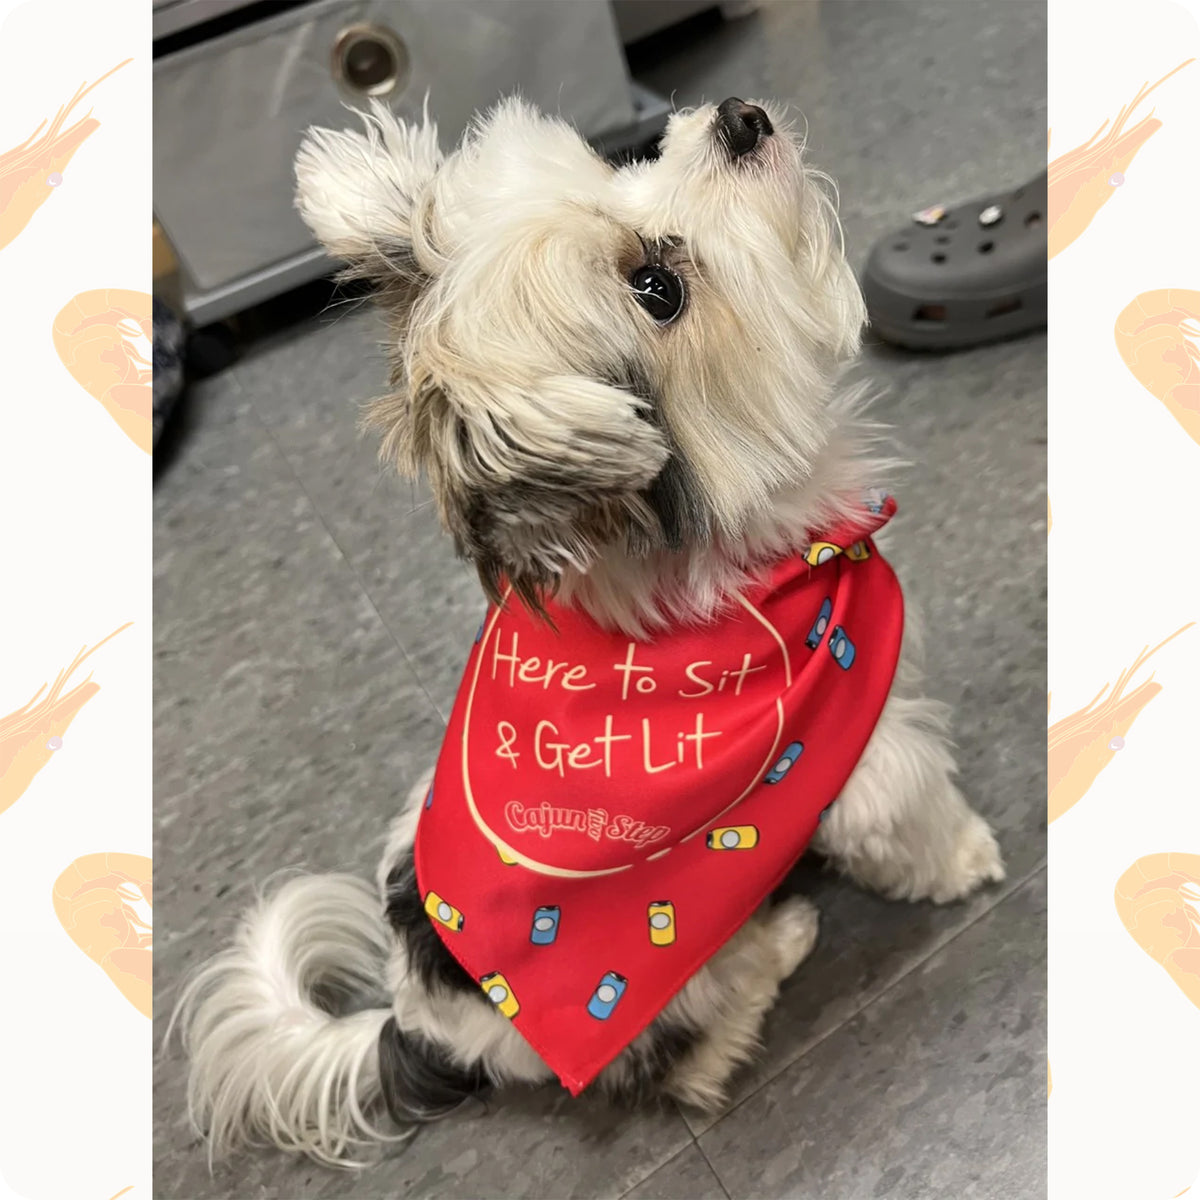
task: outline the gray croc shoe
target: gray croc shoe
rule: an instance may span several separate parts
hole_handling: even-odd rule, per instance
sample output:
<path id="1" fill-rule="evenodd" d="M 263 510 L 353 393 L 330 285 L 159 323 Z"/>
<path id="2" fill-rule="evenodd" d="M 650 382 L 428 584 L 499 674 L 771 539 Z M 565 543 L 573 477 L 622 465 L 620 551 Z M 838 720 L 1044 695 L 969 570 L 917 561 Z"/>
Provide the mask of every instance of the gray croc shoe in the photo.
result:
<path id="1" fill-rule="evenodd" d="M 1045 173 L 1018 189 L 972 200 L 949 208 L 937 204 L 914 215 L 910 223 L 888 235 L 874 246 L 863 272 L 862 285 L 872 327 L 882 339 L 913 350 L 958 348 L 1014 336 L 1046 325 L 1047 231 L 1047 177 Z"/>

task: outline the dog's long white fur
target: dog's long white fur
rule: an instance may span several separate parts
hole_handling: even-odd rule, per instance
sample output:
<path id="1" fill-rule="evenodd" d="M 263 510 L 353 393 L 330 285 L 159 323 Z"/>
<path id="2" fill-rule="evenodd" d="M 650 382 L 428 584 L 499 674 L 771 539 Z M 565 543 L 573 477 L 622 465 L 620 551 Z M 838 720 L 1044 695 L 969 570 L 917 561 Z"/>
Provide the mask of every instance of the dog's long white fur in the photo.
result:
<path id="1" fill-rule="evenodd" d="M 390 1137 L 371 1114 L 380 1096 L 376 1042 L 391 1011 L 381 993 L 389 945 L 378 897 L 369 885 L 347 874 L 291 877 L 245 915 L 231 947 L 207 964 L 189 983 L 174 1013 L 193 1064 L 189 1084 L 189 1111 L 194 1124 L 208 1135 L 211 1158 L 243 1142 L 260 1142 L 300 1151 L 329 1164 L 353 1164 L 360 1147 Z M 337 1017 L 316 1004 L 313 991 L 318 987 L 382 1000 L 383 1005 Z"/>
<path id="2" fill-rule="evenodd" d="M 845 388 L 840 372 L 856 351 L 865 314 L 823 178 L 806 167 L 779 111 L 767 109 L 777 130 L 757 163 L 732 165 L 714 140 L 712 106 L 673 115 L 658 163 L 611 172 L 568 127 L 514 101 L 502 104 L 444 161 L 431 123 L 404 126 L 381 106 L 367 119 L 366 134 L 312 131 L 297 160 L 300 213 L 327 247 L 379 283 L 394 326 L 392 395 L 374 407 L 387 459 L 429 472 L 443 520 L 459 540 L 480 532 L 464 523 L 464 498 L 493 503 L 496 520 L 476 552 L 510 555 L 554 574 L 560 600 L 634 636 L 709 617 L 767 561 L 798 549 L 810 530 L 845 514 L 863 488 L 885 482 L 860 389 Z M 231 947 L 189 983 L 177 1012 L 192 1061 L 189 1102 L 215 1153 L 262 1140 L 331 1163 L 357 1161 L 366 1145 L 381 1138 L 378 1040 L 390 1015 L 401 1032 L 434 1042 L 451 1063 L 499 1083 L 540 1083 L 551 1075 L 508 1020 L 465 992 L 427 991 L 382 920 L 385 880 L 412 842 L 426 783 L 420 782 L 394 824 L 374 891 L 345 875 L 290 879 L 247 915 Z M 945 707 L 925 697 L 915 627 L 910 617 L 894 689 L 860 762 L 813 842 L 832 864 L 865 886 L 897 899 L 951 901 L 1004 874 L 995 839 L 954 784 Z M 686 985 L 662 1014 L 702 1032 L 661 1082 L 661 1091 L 685 1103 L 716 1108 L 736 1067 L 751 1055 L 780 985 L 816 944 L 817 915 L 808 900 L 762 907 Z M 588 532 L 588 505 L 603 499 L 614 513 L 637 514 L 636 492 L 661 469 L 669 446 L 637 390 L 608 377 L 631 362 L 652 383 L 655 404 L 706 505 L 712 536 L 639 554 Z M 617 266 L 649 241 L 671 246 L 686 243 L 677 267 L 691 286 L 689 316 L 664 332 L 637 310 Z M 502 491 L 532 464 L 563 457 L 588 484 L 552 497 L 533 489 L 540 508 L 508 508 Z M 599 1076 L 599 1089 L 627 1085 L 650 1030 Z M 315 999 L 331 985 L 366 1007 L 337 1017 Z"/>

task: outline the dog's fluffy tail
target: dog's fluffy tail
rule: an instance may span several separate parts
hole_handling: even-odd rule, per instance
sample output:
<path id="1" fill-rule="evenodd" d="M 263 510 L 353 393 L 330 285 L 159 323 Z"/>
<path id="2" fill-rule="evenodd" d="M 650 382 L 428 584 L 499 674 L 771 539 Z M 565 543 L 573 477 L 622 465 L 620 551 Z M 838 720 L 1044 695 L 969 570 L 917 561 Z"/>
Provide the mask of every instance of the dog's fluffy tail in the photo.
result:
<path id="1" fill-rule="evenodd" d="M 244 1143 L 272 1145 L 305 1153 L 327 1164 L 354 1165 L 362 1147 L 397 1136 L 374 1123 L 385 1090 L 380 1077 L 380 1041 L 396 1037 L 394 1024 L 387 1003 L 383 989 L 389 945 L 379 899 L 371 887 L 348 875 L 292 877 L 245 916 L 233 945 L 205 966 L 187 985 L 170 1024 L 178 1023 L 191 1063 L 188 1097 L 191 1119 L 210 1139 L 210 1159 Z"/>

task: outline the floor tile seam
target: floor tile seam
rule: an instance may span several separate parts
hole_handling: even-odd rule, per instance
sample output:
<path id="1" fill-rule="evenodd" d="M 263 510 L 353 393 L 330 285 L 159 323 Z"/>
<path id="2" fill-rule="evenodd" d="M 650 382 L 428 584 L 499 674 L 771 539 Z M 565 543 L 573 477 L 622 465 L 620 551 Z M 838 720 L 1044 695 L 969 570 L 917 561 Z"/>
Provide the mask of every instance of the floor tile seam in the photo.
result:
<path id="1" fill-rule="evenodd" d="M 942 952 L 986 917 L 994 913 L 1047 868 L 1047 858 L 1044 854 L 1032 869 L 1006 889 L 974 918 L 934 944 L 927 953 L 915 961 L 883 989 L 863 1002 L 827 1031 L 781 1065 L 709 1127 L 696 1135 L 698 1146 L 701 1139 L 713 1131 L 746 1103 L 798 1062 L 809 1055 L 868 1009 L 883 1000 L 916 971 Z"/>
<path id="2" fill-rule="evenodd" d="M 693 1147 L 699 1150 L 698 1141 L 679 1112 L 675 1109 L 680 1118 L 681 1123 L 689 1138 L 687 1142 L 662 1162 L 656 1164 L 645 1174 L 630 1184 L 620 1195 L 619 1200 L 623 1200 L 633 1192 L 673 1163 Z M 722 1192 L 725 1186 L 721 1183 Z"/>
<path id="3" fill-rule="evenodd" d="M 721 1175 L 697 1137 L 695 1141 L 698 1150 L 711 1171 L 727 1200 L 732 1200 L 732 1194 Z"/>

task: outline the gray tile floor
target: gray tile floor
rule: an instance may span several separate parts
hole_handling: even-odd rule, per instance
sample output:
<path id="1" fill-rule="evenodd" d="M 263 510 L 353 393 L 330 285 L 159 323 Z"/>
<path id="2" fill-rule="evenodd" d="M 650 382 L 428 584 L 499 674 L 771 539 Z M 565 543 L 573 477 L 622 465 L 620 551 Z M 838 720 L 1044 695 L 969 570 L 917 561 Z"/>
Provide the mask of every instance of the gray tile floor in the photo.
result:
<path id="1" fill-rule="evenodd" d="M 951 356 L 915 356 L 868 346 L 863 369 L 890 389 L 878 408 L 915 465 L 902 480 L 893 558 L 910 600 L 927 615 L 932 692 L 952 703 L 964 786 L 999 830 L 1010 881 L 955 908 L 888 905 L 802 863 L 788 884 L 815 897 L 823 917 L 819 948 L 789 983 L 767 1024 L 765 1054 L 738 1078 L 732 1107 L 719 1121 L 673 1110 L 627 1115 L 547 1088 L 435 1126 L 367 1173 L 346 1176 L 262 1151 L 209 1170 L 184 1114 L 184 1064 L 173 1046 L 156 1059 L 155 1195 L 172 1200 L 320 1197 L 581 1197 L 1026 1198 L 1045 1194 L 1044 794 L 1045 338 L 1038 336 Z M 260 882 L 278 868 L 373 870 L 380 836 L 409 781 L 431 760 L 482 605 L 476 584 L 439 535 L 424 491 L 383 477 L 354 427 L 356 405 L 381 385 L 380 329 L 370 312 L 335 310 L 276 336 L 192 396 L 192 432 L 155 490 L 157 1041 L 182 975 L 214 951 Z M 683 104 L 735 94 L 789 99 L 810 119 L 812 157 L 838 178 L 851 260 L 860 265 L 873 239 L 916 208 L 1024 181 L 1045 162 L 1045 18 L 1041 2 L 953 0 L 782 0 L 672 52 L 639 75 Z"/>

